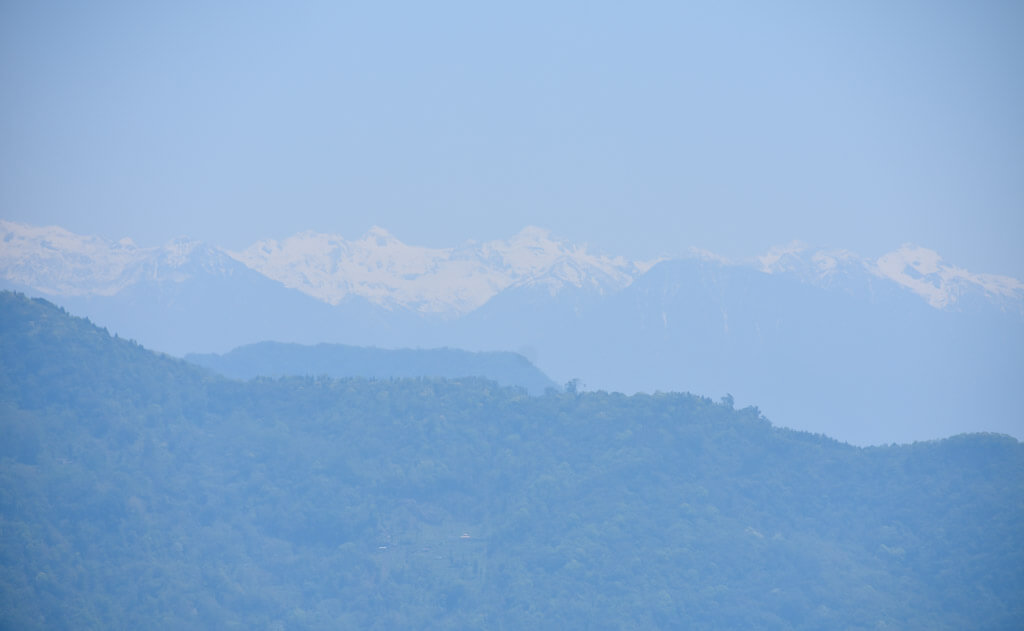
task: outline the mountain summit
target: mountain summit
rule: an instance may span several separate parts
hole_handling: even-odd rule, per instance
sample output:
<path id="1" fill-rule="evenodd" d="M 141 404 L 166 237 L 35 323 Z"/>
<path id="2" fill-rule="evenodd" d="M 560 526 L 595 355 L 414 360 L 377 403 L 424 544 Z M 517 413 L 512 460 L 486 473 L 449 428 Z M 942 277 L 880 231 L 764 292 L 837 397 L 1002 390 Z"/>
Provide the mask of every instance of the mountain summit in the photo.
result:
<path id="1" fill-rule="evenodd" d="M 267 278 L 332 306 L 355 296 L 387 310 L 406 309 L 416 313 L 458 318 L 479 308 L 503 291 L 519 287 L 540 287 L 554 296 L 571 287 L 602 295 L 615 293 L 631 285 L 661 260 L 639 261 L 590 252 L 586 245 L 573 244 L 552 236 L 548 231 L 531 225 L 508 239 L 441 249 L 405 244 L 384 228 L 376 226 L 352 241 L 339 235 L 306 231 L 281 240 L 262 240 L 237 253 L 181 237 L 161 247 L 140 248 L 127 238 L 115 242 L 92 236 L 81 236 L 56 226 L 40 227 L 0 220 L 0 277 L 8 283 L 52 296 L 113 296 L 138 283 L 167 281 L 181 282 L 198 274 L 230 275 L 239 271 L 235 262 Z M 857 284 L 880 278 L 918 295 L 934 308 L 953 308 L 965 296 L 978 294 L 1003 306 L 1024 311 L 1024 282 L 1008 276 L 973 273 L 942 261 L 937 252 L 908 244 L 873 261 L 844 250 L 816 250 L 795 242 L 750 260 L 730 261 L 707 252 L 694 251 L 693 257 L 727 266 L 749 267 L 767 274 L 790 274 L 815 285 L 828 286 L 857 277 Z"/>
<path id="2" fill-rule="evenodd" d="M 554 295 L 568 286 L 604 293 L 623 289 L 652 264 L 589 253 L 586 247 L 555 239 L 545 230 L 529 226 L 510 239 L 450 248 L 430 248 L 405 244 L 384 229 L 376 226 L 355 241 L 340 236 L 309 231 L 281 240 L 262 240 L 241 251 L 229 252 L 180 237 L 159 248 L 139 248 L 128 238 L 114 243 L 97 237 L 77 235 L 59 227 L 37 227 L 0 220 L 0 275 L 5 281 L 52 296 L 112 296 L 138 283 L 170 279 L 186 280 L 189 265 L 198 265 L 216 274 L 228 274 L 235 261 L 259 274 L 328 304 L 336 305 L 349 297 L 357 297 L 389 310 L 407 309 L 418 313 L 456 317 L 474 310 L 505 289 L 517 286 L 542 286 Z"/>
<path id="3" fill-rule="evenodd" d="M 359 239 L 349 242 L 339 235 L 305 232 L 281 241 L 265 240 L 230 255 L 250 268 L 289 287 L 333 305 L 350 295 L 359 296 L 388 309 L 403 307 L 427 314 L 462 315 L 479 307 L 503 290 L 516 285 L 543 284 L 553 292 L 568 286 L 614 291 L 630 284 L 642 268 L 623 259 L 591 254 L 584 248 L 553 239 L 547 231 L 530 226 L 510 239 L 454 248 L 432 248 L 406 245 L 382 228 L 374 227 Z"/>
<path id="4" fill-rule="evenodd" d="M 926 299 L 931 306 L 941 308 L 955 304 L 965 294 L 979 291 L 993 299 L 1019 302 L 1024 292 L 1024 283 L 1011 277 L 988 274 L 975 274 L 961 268 L 944 263 L 938 253 L 929 249 L 908 244 L 895 251 L 882 256 L 874 263 L 874 270 L 878 275 L 892 280 Z"/>
<path id="5" fill-rule="evenodd" d="M 141 248 L 128 238 L 113 242 L 94 236 L 82 236 L 56 226 L 37 227 L 0 220 L 0 277 L 11 284 L 28 288 L 52 296 L 113 296 L 140 284 L 159 282 L 180 283 L 197 276 L 216 275 L 228 276 L 245 268 L 236 262 L 224 251 L 185 237 L 176 238 L 161 247 Z"/>

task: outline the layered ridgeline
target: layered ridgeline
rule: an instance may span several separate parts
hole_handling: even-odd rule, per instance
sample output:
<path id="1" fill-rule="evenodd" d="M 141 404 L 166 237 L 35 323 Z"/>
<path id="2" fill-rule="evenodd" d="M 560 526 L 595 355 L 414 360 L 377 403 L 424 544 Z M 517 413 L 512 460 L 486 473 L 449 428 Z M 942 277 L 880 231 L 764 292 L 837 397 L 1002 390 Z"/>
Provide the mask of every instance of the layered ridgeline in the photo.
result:
<path id="1" fill-rule="evenodd" d="M 521 387 L 533 394 L 539 394 L 557 385 L 520 354 L 508 352 L 470 352 L 457 349 L 409 349 L 393 350 L 332 344 L 310 346 L 271 342 L 263 342 L 241 347 L 224 354 L 187 354 L 186 360 L 232 378 L 249 379 L 257 377 L 307 376 L 390 378 L 437 377 L 443 378 L 482 377 L 507 387 Z"/>
<path id="2" fill-rule="evenodd" d="M 996 431 L 1024 438 L 1024 390 L 1018 386 L 1024 370 L 1024 284 L 1014 278 L 965 271 L 924 248 L 907 246 L 872 260 L 847 252 L 788 247 L 748 261 L 730 262 L 704 252 L 677 259 L 640 262 L 596 254 L 532 227 L 506 240 L 439 249 L 406 245 L 379 228 L 356 240 L 309 232 L 231 252 L 183 239 L 153 249 L 61 231 L 0 221 L 0 285 L 44 295 L 124 336 L 170 354 L 225 352 L 239 346 L 269 340 L 302 344 L 335 343 L 359 346 L 507 350 L 522 353 L 559 384 L 575 378 L 589 387 L 629 393 L 682 390 L 719 395 L 731 392 L 742 405 L 755 403 L 778 424 L 830 434 L 858 444 L 905 442 L 971 431 Z"/>
<path id="3" fill-rule="evenodd" d="M 566 391 L 535 397 L 482 380 L 285 378 L 235 382 L 116 337 L 41 300 L 6 293 L 0 295 L 0 628 L 291 629 L 642 628 L 873 629 L 1017 629 L 1024 625 L 1024 446 L 1008 436 L 980 434 L 904 446 L 857 448 L 817 435 L 774 428 L 753 409 L 684 394 L 635 395 Z"/>

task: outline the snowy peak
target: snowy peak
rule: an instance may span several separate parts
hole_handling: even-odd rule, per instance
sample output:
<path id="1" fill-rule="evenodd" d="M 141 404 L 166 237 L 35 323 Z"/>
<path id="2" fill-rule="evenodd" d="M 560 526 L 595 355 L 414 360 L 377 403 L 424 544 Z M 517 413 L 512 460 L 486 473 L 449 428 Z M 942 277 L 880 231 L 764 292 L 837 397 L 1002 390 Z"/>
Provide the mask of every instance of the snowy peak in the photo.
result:
<path id="1" fill-rule="evenodd" d="M 329 304 L 337 304 L 350 294 L 361 296 L 389 308 L 408 303 L 422 304 L 434 288 L 426 286 L 422 281 L 433 282 L 438 263 L 449 258 L 450 251 L 406 245 L 382 228 L 375 227 L 357 240 L 347 241 L 341 236 L 307 231 L 287 238 L 283 241 L 269 240 L 259 242 L 240 252 L 233 252 L 229 254 L 253 270 Z"/>
<path id="2" fill-rule="evenodd" d="M 161 255 L 165 262 L 176 267 L 184 265 L 191 257 L 197 248 L 201 248 L 201 244 L 186 237 L 179 237 L 167 243 L 162 249 Z"/>
<path id="3" fill-rule="evenodd" d="M 989 274 L 976 274 L 955 266 L 944 264 L 937 253 L 926 248 L 908 244 L 895 251 L 882 256 L 874 264 L 872 270 L 876 275 L 892 280 L 926 299 L 932 307 L 944 308 L 957 302 L 963 294 L 972 291 L 980 291 L 990 298 L 1024 300 L 1024 283 L 1011 277 Z"/>
<path id="4" fill-rule="evenodd" d="M 795 241 L 787 245 L 773 247 L 765 254 L 756 258 L 760 271 L 769 274 L 795 274 L 810 282 L 819 285 L 830 285 L 837 279 L 865 269 L 868 264 L 855 254 L 846 250 L 812 250 L 803 242 Z"/>
<path id="5" fill-rule="evenodd" d="M 35 288 L 44 293 L 56 295 L 113 295 L 126 286 L 124 275 L 126 269 L 141 258 L 143 252 L 128 239 L 112 243 L 99 238 L 78 235 L 56 226 L 39 227 L 0 220 L 0 231 L 2 242 L 0 249 L 0 268 L 5 279 Z"/>
<path id="6" fill-rule="evenodd" d="M 177 238 L 158 248 L 138 248 L 128 237 L 115 242 L 98 237 L 78 235 L 59 227 L 39 227 L 0 220 L 0 274 L 5 279 L 50 295 L 83 296 L 90 295 L 111 296 L 143 280 L 182 282 L 197 274 L 228 274 L 234 262 L 218 250 L 186 238 Z"/>
<path id="7" fill-rule="evenodd" d="M 388 248 L 405 246 L 400 241 L 384 228 L 377 226 L 373 226 L 356 242 L 364 244 L 368 247 L 381 248 Z"/>
<path id="8" fill-rule="evenodd" d="M 964 297 L 972 293 L 981 293 L 989 299 L 1004 302 L 1009 301 L 1024 305 L 1024 283 L 1011 277 L 989 274 L 977 274 L 943 262 L 939 254 L 930 249 L 908 244 L 875 260 L 866 259 L 846 250 L 813 250 L 798 241 L 773 248 L 763 255 L 756 258 L 755 267 L 768 274 L 793 274 L 810 283 L 825 287 L 852 282 L 854 277 L 864 275 L 889 280 L 923 298 L 930 306 L 941 309 L 954 306 Z M 725 264 L 733 264 L 704 251 L 696 254 L 706 260 L 717 260 Z"/>
<path id="9" fill-rule="evenodd" d="M 337 304 L 350 295 L 360 296 L 386 308 L 404 307 L 424 313 L 460 315 L 476 309 L 502 290 L 517 285 L 542 284 L 554 292 L 567 285 L 592 288 L 598 291 L 626 286 L 636 277 L 636 268 L 625 259 L 591 255 L 585 249 L 553 239 L 547 231 L 529 226 L 508 240 L 489 242 L 481 245 L 470 243 L 458 248 L 431 248 L 407 245 L 382 228 L 374 227 L 358 239 L 349 242 L 340 236 L 308 232 L 299 234 L 282 241 L 263 241 L 231 255 L 242 263 L 268 277 L 330 304 Z"/>
<path id="10" fill-rule="evenodd" d="M 661 260 L 635 261 L 590 252 L 586 246 L 561 240 L 540 227 L 528 226 L 509 238 L 482 243 L 468 242 L 453 248 L 433 248 L 406 244 L 378 225 L 352 241 L 339 235 L 305 231 L 284 239 L 260 241 L 239 252 L 229 252 L 183 237 L 154 248 L 140 248 L 127 238 L 116 241 L 79 235 L 56 226 L 40 227 L 0 220 L 0 279 L 50 295 L 81 296 L 91 295 L 112 296 L 135 284 L 147 282 L 178 283 L 205 276 L 229 277 L 247 269 L 333 306 L 350 297 L 359 297 L 387 309 L 405 309 L 426 315 L 457 317 L 475 310 L 501 292 L 515 288 L 535 288 L 554 296 L 571 287 L 603 296 L 626 288 Z M 733 261 L 703 250 L 691 250 L 691 256 L 715 265 L 752 267 L 766 274 L 785 275 L 822 288 L 840 288 L 856 294 L 881 278 L 919 296 L 933 307 L 942 309 L 964 304 L 967 297 L 1024 312 L 1024 282 L 1005 276 L 972 273 L 942 261 L 937 252 L 909 244 L 876 259 L 867 259 L 845 250 L 814 249 L 794 241 L 752 259 Z"/>
<path id="11" fill-rule="evenodd" d="M 486 243 L 480 249 L 481 255 L 487 259 L 500 261 L 504 269 L 516 279 L 510 285 L 545 285 L 555 292 L 565 286 L 598 290 L 619 289 L 629 285 L 640 273 L 642 264 L 635 264 L 622 257 L 589 254 L 585 245 L 576 245 L 553 239 L 548 231 L 534 226 L 528 226 L 508 240 Z"/>
<path id="12" fill-rule="evenodd" d="M 783 273 L 797 271 L 806 267 L 806 260 L 803 255 L 808 249 L 806 245 L 798 241 L 794 241 L 786 245 L 773 247 L 766 253 L 757 258 L 761 271 L 768 274 Z"/>
<path id="13" fill-rule="evenodd" d="M 143 279 L 154 281 L 184 282 L 196 276 L 209 276 L 228 277 L 245 268 L 222 251 L 203 243 L 185 238 L 178 238 L 161 247 L 147 251 L 146 257 L 138 262 L 139 273 L 134 279 L 137 282 Z"/>

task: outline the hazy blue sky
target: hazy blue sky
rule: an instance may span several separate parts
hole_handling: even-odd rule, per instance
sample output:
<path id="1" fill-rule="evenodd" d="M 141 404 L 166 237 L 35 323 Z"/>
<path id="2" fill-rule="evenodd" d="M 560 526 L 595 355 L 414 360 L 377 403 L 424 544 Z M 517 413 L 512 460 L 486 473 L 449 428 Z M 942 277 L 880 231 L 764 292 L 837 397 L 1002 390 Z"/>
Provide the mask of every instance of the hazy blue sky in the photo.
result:
<path id="1" fill-rule="evenodd" d="M 408 242 L 438 245 L 505 237 L 532 223 L 611 253 L 650 256 L 701 247 L 732 255 L 751 255 L 792 239 L 876 255 L 910 241 L 938 250 L 949 261 L 976 271 L 1024 275 L 1024 3 L 972 1 L 621 3 L 483 3 L 39 2 L 6 0 L 0 11 L 0 217 L 152 244 L 183 234 L 232 248 L 310 228 L 356 237 L 376 223 Z"/>

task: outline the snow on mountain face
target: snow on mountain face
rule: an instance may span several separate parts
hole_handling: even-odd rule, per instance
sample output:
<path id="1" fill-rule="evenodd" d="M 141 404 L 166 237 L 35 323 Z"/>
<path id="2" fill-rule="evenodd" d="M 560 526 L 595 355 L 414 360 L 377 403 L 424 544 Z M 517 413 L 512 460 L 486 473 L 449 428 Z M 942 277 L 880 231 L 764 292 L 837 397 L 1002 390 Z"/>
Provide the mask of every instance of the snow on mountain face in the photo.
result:
<path id="1" fill-rule="evenodd" d="M 452 251 L 405 245 L 381 228 L 374 228 L 357 241 L 347 241 L 340 236 L 310 232 L 299 233 L 282 241 L 270 240 L 261 241 L 240 252 L 229 253 L 238 261 L 268 277 L 330 304 L 337 304 L 348 295 L 358 295 L 385 306 L 438 304 L 435 310 L 441 311 L 450 306 L 460 306 L 468 301 L 466 296 L 487 289 L 481 267 L 469 261 L 450 261 Z M 434 298 L 439 292 L 448 293 L 444 299 Z"/>
<path id="2" fill-rule="evenodd" d="M 460 248 L 435 249 L 404 244 L 382 228 L 376 227 L 356 241 L 346 241 L 341 236 L 304 232 L 279 242 L 274 240 L 261 241 L 240 252 L 230 253 L 239 261 L 266 276 L 330 304 L 337 304 L 349 294 L 362 296 L 384 307 L 406 306 L 424 313 L 461 315 L 475 309 L 506 288 L 518 285 L 543 285 L 553 293 L 566 286 L 587 287 L 599 291 L 620 289 L 631 283 L 640 269 L 624 259 L 589 254 L 584 248 L 553 240 L 546 231 L 530 226 L 507 241 L 494 241 L 480 245 L 468 244 Z"/>
<path id="3" fill-rule="evenodd" d="M 874 273 L 894 281 L 926 299 L 931 306 L 941 309 L 956 302 L 962 294 L 972 289 L 983 291 L 988 296 L 1019 300 L 1024 298 L 1024 283 L 1011 277 L 988 274 L 975 274 L 954 266 L 943 264 L 940 256 L 932 250 L 911 245 L 904 245 L 900 249 L 882 256 L 875 262 Z"/>
<path id="4" fill-rule="evenodd" d="M 114 242 L 95 237 L 78 235 L 58 227 L 38 227 L 0 220 L 0 278 L 51 295 L 80 296 L 111 296 L 139 282 L 183 282 L 202 274 L 226 277 L 246 268 L 326 303 L 336 305 L 348 296 L 359 296 L 386 308 L 404 307 L 425 314 L 460 316 L 476 309 L 507 288 L 534 287 L 553 295 L 572 286 L 602 295 L 625 288 L 659 261 L 639 262 L 587 252 L 587 248 L 555 239 L 545 230 L 530 226 L 506 240 L 466 244 L 456 248 L 430 248 L 405 244 L 383 229 L 375 227 L 357 240 L 309 231 L 278 241 L 261 241 L 240 252 L 228 252 L 186 239 L 176 239 L 159 248 L 139 248 L 129 238 Z M 873 277 L 888 280 L 918 295 L 935 308 L 947 308 L 971 294 L 1004 304 L 1012 303 L 1024 313 L 1024 283 L 1011 277 L 973 273 L 944 263 L 936 252 L 908 244 L 873 261 L 844 250 L 815 250 L 795 241 L 749 261 L 731 261 L 707 251 L 691 250 L 691 256 L 722 266 L 749 265 L 767 274 L 791 274 L 814 286 L 854 288 L 867 285 Z"/>
<path id="5" fill-rule="evenodd" d="M 176 239 L 161 247 L 140 249 L 128 238 L 113 243 L 98 237 L 77 235 L 59 227 L 37 227 L 0 220 L 0 274 L 6 279 L 51 295 L 78 296 L 96 295 L 111 296 L 143 280 L 183 282 L 198 273 L 230 274 L 229 267 L 238 264 L 216 249 L 184 238 Z"/>
<path id="6" fill-rule="evenodd" d="M 869 268 L 869 263 L 848 250 L 821 250 L 811 251 L 804 243 L 793 242 L 787 245 L 774 247 L 765 254 L 757 257 L 758 267 L 762 272 L 769 274 L 795 274 L 807 281 L 820 286 L 829 286 L 839 278 L 850 275 Z"/>
<path id="7" fill-rule="evenodd" d="M 126 286 L 125 271 L 143 255 L 128 238 L 114 244 L 97 237 L 80 236 L 58 227 L 37 227 L 0 220 L 0 231 L 3 235 L 0 250 L 0 268 L 5 279 L 35 288 L 44 293 L 59 295 L 113 295 Z"/>
<path id="8" fill-rule="evenodd" d="M 350 242 L 339 236 L 310 232 L 299 233 L 280 242 L 272 240 L 261 241 L 240 252 L 226 252 L 186 239 L 177 239 L 160 248 L 138 248 L 128 238 L 115 243 L 97 237 L 81 236 L 58 227 L 35 227 L 1 220 L 0 273 L 4 279 L 53 295 L 113 295 L 141 281 L 183 282 L 196 273 L 230 274 L 239 263 L 267 277 L 332 305 L 349 295 L 360 296 L 386 308 L 405 307 L 427 314 L 461 315 L 479 307 L 502 290 L 515 286 L 542 286 L 553 294 L 570 285 L 600 292 L 620 290 L 649 266 L 587 252 L 586 248 L 558 241 L 539 228 L 528 228 L 508 240 L 440 249 L 406 245 L 381 228 L 374 228 L 358 239 Z"/>
<path id="9" fill-rule="evenodd" d="M 989 274 L 978 274 L 944 263 L 938 253 L 926 248 L 907 244 L 895 251 L 883 255 L 876 260 L 865 259 L 845 250 L 810 250 L 803 244 L 795 242 L 788 245 L 774 248 L 757 259 L 761 271 L 768 274 L 789 273 L 798 275 L 806 281 L 819 286 L 830 286 L 852 276 L 865 273 L 891 281 L 920 296 L 931 306 L 940 309 L 953 306 L 965 295 L 972 292 L 980 292 L 990 298 L 1007 299 L 1024 304 L 1024 283 L 1011 277 Z"/>

